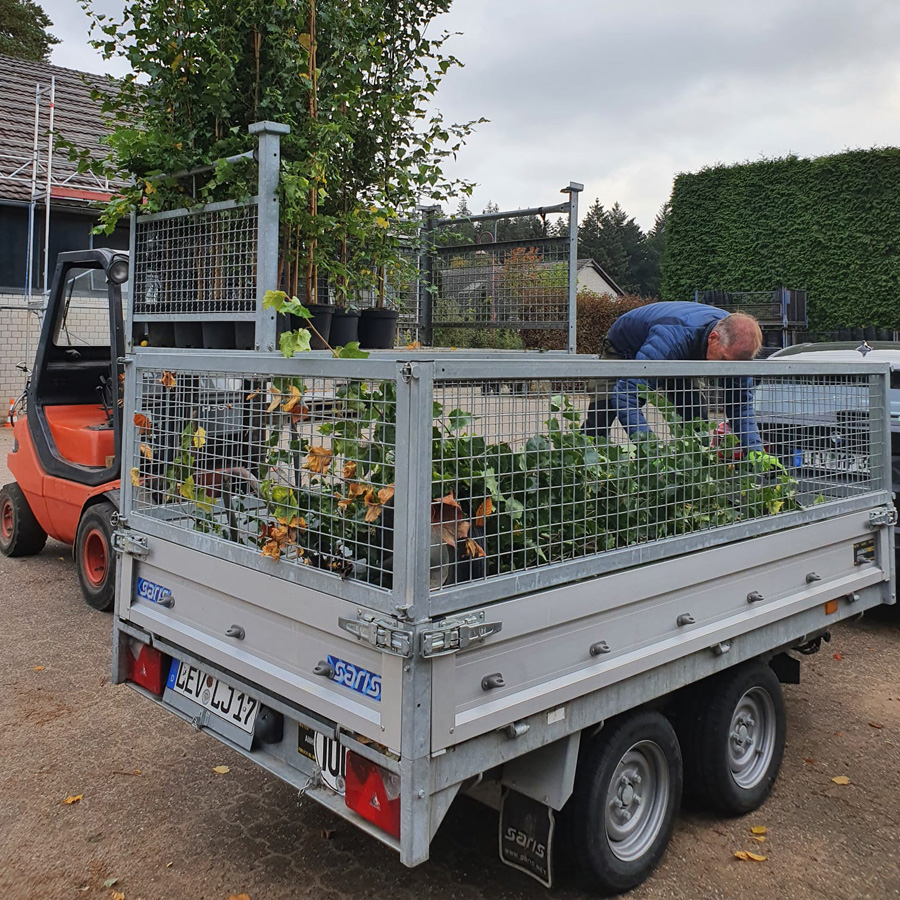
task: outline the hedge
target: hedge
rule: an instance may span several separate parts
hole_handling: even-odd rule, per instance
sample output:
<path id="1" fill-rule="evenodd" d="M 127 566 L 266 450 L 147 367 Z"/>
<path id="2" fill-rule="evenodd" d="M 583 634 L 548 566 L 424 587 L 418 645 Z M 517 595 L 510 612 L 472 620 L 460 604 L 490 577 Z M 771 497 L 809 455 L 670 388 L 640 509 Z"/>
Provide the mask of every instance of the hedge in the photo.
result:
<path id="1" fill-rule="evenodd" d="M 900 321 L 900 148 L 853 151 L 814 159 L 789 157 L 731 166 L 716 166 L 676 177 L 672 197 L 663 270 L 662 296 L 666 300 L 691 300 L 695 289 L 746 291 L 771 290 L 779 286 L 807 290 L 810 328 L 823 330 L 870 326 L 897 328 Z"/>
<path id="2" fill-rule="evenodd" d="M 590 291 L 580 291 L 577 298 L 577 353 L 582 354 L 599 354 L 602 348 L 602 344 L 613 322 L 622 314 L 652 301 L 635 295 L 624 295 L 616 298 L 609 294 L 600 294 Z M 561 330 L 555 331 L 529 329 L 520 332 L 523 346 L 527 349 L 563 350 L 567 347 L 567 333 Z"/>

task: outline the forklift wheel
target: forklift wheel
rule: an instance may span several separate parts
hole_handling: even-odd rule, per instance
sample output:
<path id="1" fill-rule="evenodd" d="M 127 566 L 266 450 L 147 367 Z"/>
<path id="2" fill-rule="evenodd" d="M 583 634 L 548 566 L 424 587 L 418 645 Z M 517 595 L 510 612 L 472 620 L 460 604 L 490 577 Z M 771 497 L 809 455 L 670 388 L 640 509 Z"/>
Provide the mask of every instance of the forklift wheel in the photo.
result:
<path id="1" fill-rule="evenodd" d="M 115 505 L 104 501 L 89 508 L 83 515 L 78 527 L 74 550 L 79 581 L 86 602 L 97 610 L 106 611 L 112 608 L 115 596 L 116 559 L 112 543 L 113 526 L 112 518 L 116 510 Z"/>
<path id="2" fill-rule="evenodd" d="M 37 521 L 20 487 L 14 482 L 0 488 L 0 552 L 9 557 L 22 557 L 36 554 L 42 550 L 47 540 L 47 535 Z"/>

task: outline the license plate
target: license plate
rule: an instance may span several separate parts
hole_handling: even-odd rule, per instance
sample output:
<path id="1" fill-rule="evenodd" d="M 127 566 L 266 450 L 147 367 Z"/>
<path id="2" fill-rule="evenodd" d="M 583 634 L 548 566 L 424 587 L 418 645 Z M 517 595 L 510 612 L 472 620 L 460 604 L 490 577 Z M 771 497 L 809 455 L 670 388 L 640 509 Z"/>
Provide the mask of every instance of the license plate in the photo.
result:
<path id="1" fill-rule="evenodd" d="M 346 764 L 346 750 L 339 742 L 301 724 L 299 728 L 298 741 L 298 752 L 316 763 L 320 769 L 324 785 L 339 795 L 343 796 L 345 792 Z"/>
<path id="2" fill-rule="evenodd" d="M 168 678 L 167 687 L 200 705 L 220 718 L 233 724 L 245 732 L 252 734 L 259 703 L 256 698 L 234 688 L 219 679 L 188 663 L 173 659 Z"/>
<path id="3" fill-rule="evenodd" d="M 817 450 L 804 450 L 802 454 L 802 466 L 806 468 L 853 474 L 869 474 L 869 458 L 860 454 L 845 452 Z"/>

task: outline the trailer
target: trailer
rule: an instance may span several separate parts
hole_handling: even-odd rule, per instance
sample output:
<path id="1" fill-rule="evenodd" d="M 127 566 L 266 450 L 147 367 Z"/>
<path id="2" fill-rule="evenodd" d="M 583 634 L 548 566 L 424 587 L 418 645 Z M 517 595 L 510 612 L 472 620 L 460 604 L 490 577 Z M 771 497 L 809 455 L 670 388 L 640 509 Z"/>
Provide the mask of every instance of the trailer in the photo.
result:
<path id="1" fill-rule="evenodd" d="M 397 850 L 408 867 L 427 861 L 430 842 L 456 795 L 468 791 L 500 807 L 499 849 L 504 861 L 551 885 L 556 825 L 599 892 L 625 891 L 646 877 L 664 853 L 684 788 L 724 815 L 743 815 L 763 803 L 779 770 L 787 727 L 779 683 L 799 680 L 798 656 L 815 651 L 837 623 L 894 600 L 887 368 L 876 364 L 611 362 L 587 358 L 397 351 L 349 361 L 314 352 L 287 359 L 272 353 L 135 348 L 125 362 L 124 454 L 113 675 Z M 722 395 L 750 377 L 758 408 L 794 392 L 812 418 L 843 404 L 864 407 L 846 434 L 861 465 L 808 479 L 803 472 L 743 458 L 732 444 L 709 442 L 707 421 L 677 422 L 659 394 L 648 397 L 656 437 L 635 443 L 616 433 L 596 442 L 580 429 L 588 405 L 609 379 L 636 378 L 660 386 L 699 377 Z"/>
<path id="2" fill-rule="evenodd" d="M 238 752 L 398 852 L 407 867 L 426 862 L 433 837 L 457 795 L 468 793 L 499 809 L 498 850 L 503 861 L 550 886 L 563 848 L 599 893 L 624 892 L 644 880 L 665 853 L 684 791 L 723 815 L 744 815 L 764 802 L 779 771 L 787 731 L 780 683 L 797 683 L 801 656 L 816 652 L 836 624 L 895 601 L 888 366 L 875 363 L 786 360 L 745 363 L 613 361 L 567 354 L 399 349 L 353 360 L 318 351 L 286 357 L 275 352 L 282 320 L 264 297 L 278 286 L 278 124 L 257 122 L 259 187 L 253 198 L 133 217 L 130 286 L 126 311 L 120 507 L 114 539 L 118 554 L 112 677 Z M 479 328 L 535 322 L 565 327 L 574 348 L 575 230 L 569 230 L 567 260 L 560 246 L 450 247 L 446 269 L 490 270 L 472 292 L 425 259 L 420 289 L 407 291 L 422 324 L 469 322 L 476 304 Z M 745 455 L 723 424 L 735 402 L 752 402 L 760 423 L 791 417 L 793 445 L 788 456 Z M 601 437 L 582 428 L 589 408 L 606 407 L 619 379 L 642 392 L 653 434 L 632 441 L 617 425 Z M 814 466 L 818 430 L 799 425 L 827 420 L 847 466 Z M 577 183 L 564 206 L 577 226 Z"/>

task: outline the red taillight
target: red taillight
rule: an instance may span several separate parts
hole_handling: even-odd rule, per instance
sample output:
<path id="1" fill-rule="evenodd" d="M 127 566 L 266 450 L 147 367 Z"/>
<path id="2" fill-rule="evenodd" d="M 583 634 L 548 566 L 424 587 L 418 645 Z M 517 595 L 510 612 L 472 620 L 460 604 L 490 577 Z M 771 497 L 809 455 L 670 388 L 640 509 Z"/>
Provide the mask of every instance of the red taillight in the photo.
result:
<path id="1" fill-rule="evenodd" d="M 143 687 L 157 696 L 162 696 L 166 683 L 168 658 L 158 650 L 146 644 L 131 639 L 127 656 L 127 679 Z"/>
<path id="2" fill-rule="evenodd" d="M 400 839 L 400 776 L 385 770 L 364 758 L 348 751 L 346 760 L 345 801 L 346 806 L 394 837 Z"/>

